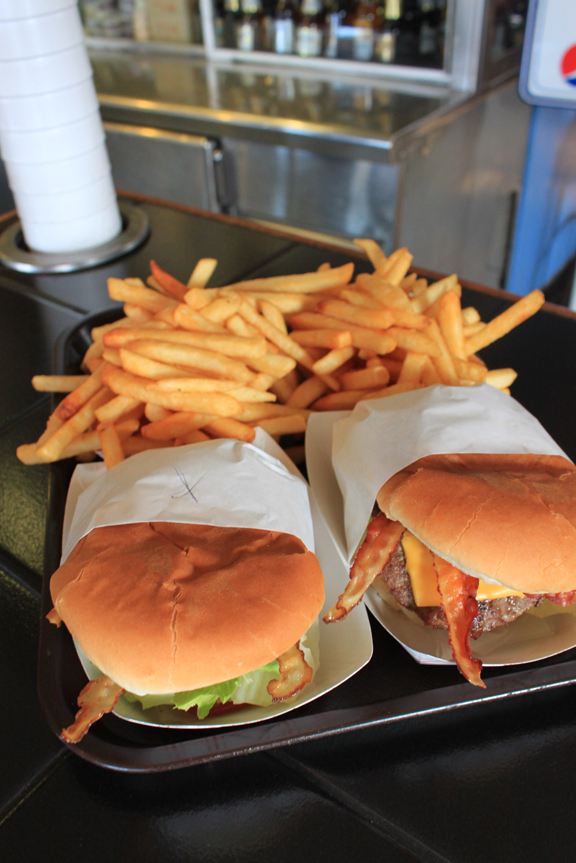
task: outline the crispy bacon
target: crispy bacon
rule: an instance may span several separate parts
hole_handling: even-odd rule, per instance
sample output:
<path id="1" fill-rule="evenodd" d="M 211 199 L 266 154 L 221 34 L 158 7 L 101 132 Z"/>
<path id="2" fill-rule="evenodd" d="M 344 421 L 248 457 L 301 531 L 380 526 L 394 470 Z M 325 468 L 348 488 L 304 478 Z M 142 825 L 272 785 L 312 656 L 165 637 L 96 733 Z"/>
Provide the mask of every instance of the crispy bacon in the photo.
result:
<path id="1" fill-rule="evenodd" d="M 60 627 L 62 620 L 55 607 L 45 616 L 47 620 L 58 627 Z"/>
<path id="2" fill-rule="evenodd" d="M 344 593 L 340 595 L 334 607 L 327 612 L 323 619 L 327 623 L 344 619 L 350 610 L 360 602 L 365 592 L 379 574 L 384 569 L 403 534 L 406 529 L 398 522 L 389 520 L 384 513 L 380 513 L 370 522 L 366 537 L 357 554 L 350 571 L 350 579 Z"/>
<path id="3" fill-rule="evenodd" d="M 465 574 L 448 562 L 433 553 L 433 559 L 444 610 L 448 623 L 450 644 L 452 648 L 453 658 L 462 674 L 473 684 L 485 688 L 480 676 L 482 665 L 481 661 L 474 658 L 470 649 L 470 634 L 472 623 L 478 612 L 478 604 L 476 597 L 479 580 Z"/>
<path id="4" fill-rule="evenodd" d="M 80 709 L 76 714 L 74 723 L 67 728 L 62 730 L 61 739 L 69 743 L 78 743 L 87 732 L 92 724 L 104 714 L 111 711 L 115 706 L 124 689 L 114 682 L 106 675 L 92 680 L 83 688 L 78 697 L 77 702 Z"/>
<path id="5" fill-rule="evenodd" d="M 552 602 L 561 606 L 566 607 L 575 603 L 576 601 L 576 591 L 571 591 L 567 592 L 562 592 L 554 594 L 525 594 L 528 598 L 547 599 Z"/>
<path id="6" fill-rule="evenodd" d="M 279 678 L 271 681 L 267 686 L 267 690 L 275 702 L 294 695 L 312 680 L 313 672 L 311 667 L 306 662 L 302 651 L 297 644 L 283 653 L 278 659 L 280 668 L 280 674 Z"/>

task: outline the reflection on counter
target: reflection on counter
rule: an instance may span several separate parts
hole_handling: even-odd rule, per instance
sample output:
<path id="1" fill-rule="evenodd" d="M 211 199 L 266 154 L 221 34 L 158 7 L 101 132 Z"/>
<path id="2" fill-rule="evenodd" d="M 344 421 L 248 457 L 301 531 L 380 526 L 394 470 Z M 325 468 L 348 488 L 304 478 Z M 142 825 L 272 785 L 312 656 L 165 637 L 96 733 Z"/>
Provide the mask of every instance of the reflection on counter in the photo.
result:
<path id="1" fill-rule="evenodd" d="M 322 77 L 301 71 L 296 74 L 286 69 L 268 69 L 230 64 L 208 64 L 198 59 L 166 55 L 135 56 L 129 53 L 91 50 L 96 87 L 102 104 L 106 104 L 107 97 L 119 97 L 149 101 L 183 107 L 187 114 L 208 109 L 256 115 L 269 124 L 270 118 L 279 118 L 289 124 L 295 121 L 327 124 L 333 127 L 347 127 L 355 135 L 387 138 L 434 112 L 448 107 L 458 95 L 442 87 L 394 84 L 334 75 Z"/>

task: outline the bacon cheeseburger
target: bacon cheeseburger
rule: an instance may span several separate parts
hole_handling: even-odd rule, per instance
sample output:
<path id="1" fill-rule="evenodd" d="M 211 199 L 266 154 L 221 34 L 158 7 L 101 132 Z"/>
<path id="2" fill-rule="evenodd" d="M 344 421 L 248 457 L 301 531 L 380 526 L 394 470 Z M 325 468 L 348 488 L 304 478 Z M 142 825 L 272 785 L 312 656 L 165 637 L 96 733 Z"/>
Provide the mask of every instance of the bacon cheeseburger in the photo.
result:
<path id="1" fill-rule="evenodd" d="M 378 492 L 375 513 L 353 563 L 347 588 L 324 618 L 326 622 L 341 620 L 360 600 L 371 583 L 381 596 L 428 626 L 448 630 L 454 660 L 464 676 L 473 684 L 484 687 L 480 676 L 482 663 L 473 657 L 469 640 L 513 621 L 523 613 L 547 600 L 565 607 L 576 601 L 576 466 L 561 456 L 460 454 L 427 456 L 395 474 Z"/>
<path id="2" fill-rule="evenodd" d="M 78 697 L 79 712 L 73 725 L 62 731 L 62 739 L 77 743 L 96 719 L 112 710 L 122 693 L 142 701 L 144 707 L 165 703 L 184 710 L 196 708 L 198 717 L 203 719 L 213 707 L 231 703 L 269 704 L 295 695 L 312 679 L 312 670 L 305 659 L 307 631 L 319 614 L 324 600 L 323 576 L 315 555 L 297 537 L 276 531 L 163 522 L 149 522 L 95 528 L 79 541 L 67 559 L 52 576 L 50 587 L 54 608 L 48 616 L 52 623 L 63 621 L 91 661 L 102 671 L 102 677 L 90 681 Z"/>

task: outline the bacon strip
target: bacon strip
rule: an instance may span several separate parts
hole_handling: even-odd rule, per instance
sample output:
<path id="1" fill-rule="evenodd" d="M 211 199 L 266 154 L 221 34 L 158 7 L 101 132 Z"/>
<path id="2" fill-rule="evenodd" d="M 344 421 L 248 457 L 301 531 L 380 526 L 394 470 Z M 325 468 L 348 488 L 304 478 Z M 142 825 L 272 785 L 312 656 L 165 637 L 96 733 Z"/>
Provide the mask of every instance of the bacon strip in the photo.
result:
<path id="1" fill-rule="evenodd" d="M 62 731 L 60 738 L 69 743 L 79 742 L 87 732 L 92 724 L 104 714 L 111 711 L 115 706 L 124 689 L 114 682 L 106 675 L 92 680 L 83 688 L 78 697 L 77 702 L 80 709 L 76 714 L 74 723 Z"/>
<path id="2" fill-rule="evenodd" d="M 526 594 L 524 595 L 530 598 L 538 598 L 547 599 L 552 602 L 561 606 L 566 607 L 575 603 L 576 601 L 576 591 L 570 591 L 568 592 L 562 592 L 554 594 Z"/>
<path id="3" fill-rule="evenodd" d="M 302 651 L 297 644 L 290 648 L 278 658 L 280 675 L 278 679 L 271 680 L 266 689 L 275 702 L 294 695 L 312 680 L 313 672 L 311 667 L 306 662 Z"/>
<path id="4" fill-rule="evenodd" d="M 438 585 L 442 600 L 442 605 L 449 625 L 449 638 L 454 660 L 462 674 L 473 684 L 485 688 L 480 676 L 482 665 L 481 661 L 474 658 L 470 649 L 470 634 L 472 623 L 478 612 L 478 604 L 476 597 L 479 580 L 467 575 L 448 562 L 433 553 L 433 560 L 437 575 Z"/>
<path id="5" fill-rule="evenodd" d="M 59 615 L 55 607 L 45 616 L 47 620 L 58 627 L 60 627 L 62 620 Z"/>
<path id="6" fill-rule="evenodd" d="M 357 554 L 350 571 L 350 579 L 344 593 L 340 595 L 334 607 L 327 612 L 323 619 L 327 623 L 344 619 L 350 610 L 360 602 L 365 592 L 386 565 L 406 529 L 398 522 L 389 520 L 383 513 L 379 513 L 370 523 L 366 537 Z"/>

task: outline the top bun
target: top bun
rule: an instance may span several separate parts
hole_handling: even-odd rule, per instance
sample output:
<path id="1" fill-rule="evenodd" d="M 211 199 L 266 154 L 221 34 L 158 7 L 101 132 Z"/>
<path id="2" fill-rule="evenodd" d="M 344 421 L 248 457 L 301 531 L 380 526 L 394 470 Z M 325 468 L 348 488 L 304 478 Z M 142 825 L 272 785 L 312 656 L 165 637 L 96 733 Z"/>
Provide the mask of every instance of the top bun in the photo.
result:
<path id="1" fill-rule="evenodd" d="M 525 593 L 556 593 L 576 590 L 576 466 L 563 457 L 522 454 L 460 454 L 427 456 L 390 478 L 377 495 L 378 506 L 389 518 L 400 522 L 434 552 L 466 573 L 489 582 L 495 582 Z"/>
<path id="2" fill-rule="evenodd" d="M 272 661 L 297 642 L 318 616 L 324 600 L 323 576 L 317 559 L 295 536 L 263 530 L 159 522 L 102 527 L 93 530 L 79 542 L 64 564 L 52 576 L 50 588 L 55 608 L 88 657 L 105 674 L 127 690 L 139 695 L 187 691 L 237 677 Z"/>

